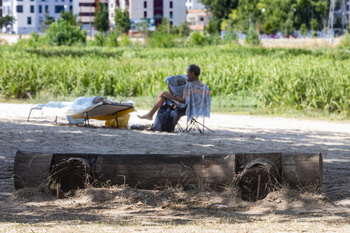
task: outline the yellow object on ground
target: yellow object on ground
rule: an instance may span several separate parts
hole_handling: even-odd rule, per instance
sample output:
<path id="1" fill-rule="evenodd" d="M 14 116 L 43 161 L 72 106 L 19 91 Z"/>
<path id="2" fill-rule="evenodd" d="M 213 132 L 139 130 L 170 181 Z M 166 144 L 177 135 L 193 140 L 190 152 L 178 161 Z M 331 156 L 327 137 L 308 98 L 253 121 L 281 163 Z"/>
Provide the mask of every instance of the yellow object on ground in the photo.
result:
<path id="1" fill-rule="evenodd" d="M 130 114 L 129 113 L 134 111 L 134 108 L 130 108 L 119 112 L 117 112 L 117 117 L 118 123 L 116 120 L 115 115 L 104 115 L 100 116 L 90 118 L 92 119 L 101 120 L 106 120 L 105 125 L 106 127 L 123 128 L 127 128 L 128 123 L 130 116 Z"/>

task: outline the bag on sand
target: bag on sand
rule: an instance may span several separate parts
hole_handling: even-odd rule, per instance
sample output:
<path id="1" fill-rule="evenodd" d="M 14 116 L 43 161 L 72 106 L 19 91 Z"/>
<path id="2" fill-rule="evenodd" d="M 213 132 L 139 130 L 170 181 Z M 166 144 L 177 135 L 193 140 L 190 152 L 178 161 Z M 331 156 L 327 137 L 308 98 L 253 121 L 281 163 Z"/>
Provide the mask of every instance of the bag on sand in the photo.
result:
<path id="1" fill-rule="evenodd" d="M 152 129 L 156 131 L 159 131 L 174 132 L 175 127 L 177 123 L 181 116 L 185 115 L 186 108 L 181 107 L 173 102 L 173 101 L 166 99 L 168 100 L 165 100 L 162 106 L 158 111 L 154 124 L 152 125 Z"/>

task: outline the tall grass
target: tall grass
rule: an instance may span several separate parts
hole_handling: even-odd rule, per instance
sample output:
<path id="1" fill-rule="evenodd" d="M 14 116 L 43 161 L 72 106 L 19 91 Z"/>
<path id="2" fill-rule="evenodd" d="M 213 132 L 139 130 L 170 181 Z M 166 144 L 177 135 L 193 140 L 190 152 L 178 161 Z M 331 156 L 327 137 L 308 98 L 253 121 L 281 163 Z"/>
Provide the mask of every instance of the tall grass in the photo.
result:
<path id="1" fill-rule="evenodd" d="M 167 87 L 162 80 L 169 75 L 185 73 L 189 64 L 196 63 L 202 68 L 201 79 L 211 88 L 212 94 L 217 100 L 221 96 L 228 100 L 232 100 L 232 105 L 272 108 L 279 107 L 300 110 L 322 110 L 330 112 L 349 112 L 350 89 L 350 54 L 348 50 L 342 49 L 317 49 L 313 50 L 293 49 L 272 49 L 232 47 L 223 45 L 197 48 L 171 48 L 167 49 L 151 48 L 106 48 L 80 47 L 42 48 L 38 49 L 17 47 L 0 47 L 0 90 L 2 95 L 17 98 L 36 95 L 61 96 L 99 95 L 106 96 L 154 96 Z"/>

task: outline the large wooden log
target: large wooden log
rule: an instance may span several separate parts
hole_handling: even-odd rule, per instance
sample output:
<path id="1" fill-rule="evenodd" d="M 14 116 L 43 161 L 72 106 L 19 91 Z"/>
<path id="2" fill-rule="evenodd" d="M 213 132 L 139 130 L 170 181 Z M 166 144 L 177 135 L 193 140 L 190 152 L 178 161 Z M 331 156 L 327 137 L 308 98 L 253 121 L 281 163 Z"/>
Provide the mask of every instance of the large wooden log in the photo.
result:
<path id="1" fill-rule="evenodd" d="M 15 189 L 20 189 L 26 187 L 33 187 L 38 186 L 43 183 L 50 173 L 50 170 L 53 154 L 45 154 L 41 153 L 29 152 L 17 151 L 14 162 L 14 181 Z"/>
<path id="2" fill-rule="evenodd" d="M 273 166 L 278 168 L 278 174 L 282 176 L 282 181 L 288 184 L 292 187 L 302 187 L 310 185 L 315 185 L 322 188 L 323 174 L 322 155 L 318 153 L 314 154 L 284 154 L 280 153 L 246 154 L 232 154 L 190 155 L 146 154 L 46 154 L 31 152 L 26 152 L 18 151 L 15 158 L 14 167 L 15 188 L 17 189 L 25 187 L 38 186 L 50 175 L 50 169 L 62 161 L 72 158 L 80 158 L 85 160 L 90 164 L 92 177 L 102 182 L 109 181 L 111 185 L 118 184 L 116 185 L 126 184 L 134 187 L 145 188 L 152 188 L 168 184 L 175 185 L 179 184 L 186 185 L 192 185 L 219 184 L 227 181 L 231 181 L 235 175 L 243 171 L 247 164 L 256 159 L 264 159 L 269 161 Z M 73 179 L 74 177 L 67 176 Z"/>

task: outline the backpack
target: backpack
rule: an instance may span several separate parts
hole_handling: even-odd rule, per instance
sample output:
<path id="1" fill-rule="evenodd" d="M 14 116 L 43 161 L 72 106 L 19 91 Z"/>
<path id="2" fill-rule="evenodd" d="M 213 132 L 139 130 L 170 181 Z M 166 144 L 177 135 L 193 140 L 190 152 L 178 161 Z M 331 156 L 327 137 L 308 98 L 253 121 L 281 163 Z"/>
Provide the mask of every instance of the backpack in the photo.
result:
<path id="1" fill-rule="evenodd" d="M 161 107 L 158 111 L 155 121 L 152 126 L 153 131 L 159 131 L 174 132 L 175 127 L 180 117 L 185 115 L 186 108 L 181 108 L 174 103 L 173 101 L 166 99 Z"/>

